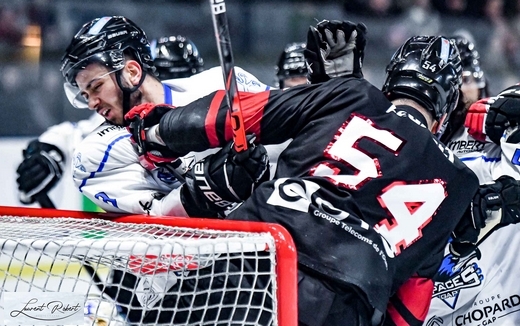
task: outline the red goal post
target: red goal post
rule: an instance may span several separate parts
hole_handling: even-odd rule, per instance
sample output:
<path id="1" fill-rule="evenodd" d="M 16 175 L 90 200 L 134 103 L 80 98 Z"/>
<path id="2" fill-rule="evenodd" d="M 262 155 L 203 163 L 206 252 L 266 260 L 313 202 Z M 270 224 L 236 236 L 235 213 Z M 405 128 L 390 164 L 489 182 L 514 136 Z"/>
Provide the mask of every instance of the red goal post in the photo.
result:
<path id="1" fill-rule="evenodd" d="M 177 318 L 178 323 L 190 325 L 212 325 L 225 320 L 234 325 L 273 325 L 290 326 L 297 325 L 297 267 L 295 246 L 288 231 L 278 224 L 212 219 L 126 215 L 34 208 L 0 206 L 0 298 L 11 292 L 57 292 L 86 291 L 86 297 L 108 285 L 120 293 L 127 288 L 119 283 L 111 283 L 114 269 L 139 277 L 131 293 L 140 304 L 141 324 L 159 324 L 167 318 Z M 129 323 L 127 311 L 135 311 L 131 302 L 118 317 L 90 316 L 90 320 L 103 318 L 107 325 L 124 325 Z M 143 293 L 139 278 L 151 281 L 155 293 Z M 73 271 L 71 260 L 79 266 Z M 164 288 L 157 289 L 156 284 L 163 284 Z M 174 301 L 176 305 L 172 308 L 168 302 Z M 185 287 L 195 291 L 187 293 Z M 91 270 L 87 274 L 84 266 Z M 37 281 L 38 276 L 46 280 Z M 197 306 L 201 301 L 207 304 Z"/>

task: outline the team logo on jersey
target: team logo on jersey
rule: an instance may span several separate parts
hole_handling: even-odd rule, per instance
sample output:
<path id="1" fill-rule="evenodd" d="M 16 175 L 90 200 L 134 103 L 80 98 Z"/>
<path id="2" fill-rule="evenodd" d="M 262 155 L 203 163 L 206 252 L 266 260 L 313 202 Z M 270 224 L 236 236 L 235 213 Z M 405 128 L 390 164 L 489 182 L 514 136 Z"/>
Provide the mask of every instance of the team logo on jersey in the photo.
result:
<path id="1" fill-rule="evenodd" d="M 86 172 L 86 168 L 84 166 L 81 161 L 81 158 L 82 154 L 80 153 L 78 153 L 74 159 L 74 169 L 77 170 L 75 169 L 82 171 L 82 172 Z"/>
<path id="2" fill-rule="evenodd" d="M 427 321 L 426 320 L 425 326 L 439 326 L 443 325 L 443 320 L 442 318 L 437 316 L 434 316 Z"/>
<path id="3" fill-rule="evenodd" d="M 97 135 L 101 137 L 105 136 L 107 134 L 112 131 L 117 130 L 121 130 L 126 128 L 122 126 L 108 125 L 108 126 L 97 132 Z"/>
<path id="4" fill-rule="evenodd" d="M 157 169 L 157 178 L 161 181 L 169 185 L 173 184 L 176 182 L 178 182 L 178 179 L 174 176 L 172 172 L 170 172 L 167 168 L 163 167 L 161 167 Z"/>
<path id="5" fill-rule="evenodd" d="M 332 204 L 319 196 L 317 192 L 320 188 L 319 184 L 306 180 L 299 180 L 284 178 L 275 180 L 274 190 L 266 202 L 273 206 L 278 206 L 305 213 L 309 213 L 312 216 L 328 221 L 329 224 L 340 228 L 354 237 L 370 246 L 384 262 L 386 268 L 388 269 L 387 257 L 393 258 L 394 254 L 387 240 L 376 230 L 372 228 L 363 220 L 347 212 L 336 207 Z M 378 236 L 374 237 L 375 233 Z"/>
<path id="6" fill-rule="evenodd" d="M 236 77 L 238 84 L 242 85 L 246 88 L 251 87 L 260 87 L 261 85 L 260 83 L 254 80 L 250 79 L 249 78 L 245 73 L 239 72 L 237 74 L 236 72 Z"/>
<path id="7" fill-rule="evenodd" d="M 454 141 L 449 141 L 447 145 L 448 148 L 454 152 L 461 154 L 471 153 L 476 152 L 481 152 L 484 148 L 485 143 L 477 140 L 458 140 Z"/>
<path id="8" fill-rule="evenodd" d="M 104 192 L 100 192 L 96 194 L 95 193 L 94 198 L 112 206 L 118 208 L 118 207 L 116 199 L 111 198 Z"/>
<path id="9" fill-rule="evenodd" d="M 482 283 L 484 276 L 480 268 L 477 263 L 477 254 L 474 253 L 467 258 L 461 261 L 455 258 L 450 254 L 445 256 L 440 268 L 434 278 L 435 283 L 432 298 L 437 298 L 441 300 L 452 309 L 455 309 L 459 295 L 461 290 L 478 286 Z"/>
<path id="10" fill-rule="evenodd" d="M 152 199 L 149 201 L 141 201 L 140 199 L 139 203 L 142 209 L 148 213 L 146 214 L 150 214 L 150 210 L 152 209 L 153 201 L 156 200 L 161 200 L 165 195 L 161 193 L 156 192 L 151 195 Z"/>

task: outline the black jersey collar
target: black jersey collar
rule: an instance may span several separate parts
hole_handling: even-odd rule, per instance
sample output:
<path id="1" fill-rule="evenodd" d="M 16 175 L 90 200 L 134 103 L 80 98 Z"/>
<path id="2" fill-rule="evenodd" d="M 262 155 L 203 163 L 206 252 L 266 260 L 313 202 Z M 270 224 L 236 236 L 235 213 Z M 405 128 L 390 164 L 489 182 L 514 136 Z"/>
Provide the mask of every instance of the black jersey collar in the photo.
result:
<path id="1" fill-rule="evenodd" d="M 405 112 L 410 116 L 419 121 L 424 127 L 428 126 L 426 119 L 423 114 L 422 114 L 416 109 L 411 106 L 405 104 L 401 104 L 396 106 L 396 112 L 404 111 Z"/>

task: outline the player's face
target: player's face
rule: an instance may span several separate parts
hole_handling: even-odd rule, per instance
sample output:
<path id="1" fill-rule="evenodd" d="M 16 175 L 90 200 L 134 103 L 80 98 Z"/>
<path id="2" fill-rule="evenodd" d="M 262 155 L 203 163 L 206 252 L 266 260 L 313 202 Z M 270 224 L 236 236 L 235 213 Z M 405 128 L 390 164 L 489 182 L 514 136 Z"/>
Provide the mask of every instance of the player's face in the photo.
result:
<path id="1" fill-rule="evenodd" d="M 109 121 L 117 125 L 123 125 L 122 91 L 117 84 L 116 80 L 115 71 L 110 71 L 104 66 L 97 64 L 91 64 L 77 74 L 76 78 L 76 82 L 81 92 L 81 95 L 87 100 L 89 109 L 95 111 Z"/>
<path id="2" fill-rule="evenodd" d="M 283 83 L 285 88 L 290 87 L 291 87 L 303 84 L 307 84 L 308 83 L 307 78 L 303 76 L 298 76 L 300 77 L 294 77 L 285 79 Z"/>
<path id="3" fill-rule="evenodd" d="M 464 96 L 464 100 L 466 104 L 471 104 L 475 102 L 479 99 L 479 90 L 478 85 L 475 79 L 471 74 L 471 72 L 465 71 L 463 73 L 463 83 L 461 87 L 462 92 Z"/>

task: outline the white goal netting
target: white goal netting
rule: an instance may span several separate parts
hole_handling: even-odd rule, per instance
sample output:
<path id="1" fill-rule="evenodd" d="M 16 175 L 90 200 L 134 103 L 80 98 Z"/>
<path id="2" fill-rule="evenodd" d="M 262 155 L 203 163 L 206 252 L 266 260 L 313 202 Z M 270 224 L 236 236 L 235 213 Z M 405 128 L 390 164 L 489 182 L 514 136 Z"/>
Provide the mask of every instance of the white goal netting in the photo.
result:
<path id="1" fill-rule="evenodd" d="M 212 230 L 201 227 L 177 227 L 158 224 L 124 223 L 95 218 L 4 216 L 0 215 L 0 316 L 10 313 L 4 309 L 4 299 L 14 292 L 25 292 L 29 293 L 48 292 L 78 293 L 84 295 L 84 324 L 92 325 L 281 325 L 280 318 L 279 258 L 277 251 L 278 241 L 268 232 L 255 232 Z M 143 223 L 148 219 L 143 216 Z"/>

